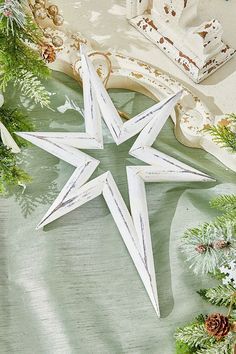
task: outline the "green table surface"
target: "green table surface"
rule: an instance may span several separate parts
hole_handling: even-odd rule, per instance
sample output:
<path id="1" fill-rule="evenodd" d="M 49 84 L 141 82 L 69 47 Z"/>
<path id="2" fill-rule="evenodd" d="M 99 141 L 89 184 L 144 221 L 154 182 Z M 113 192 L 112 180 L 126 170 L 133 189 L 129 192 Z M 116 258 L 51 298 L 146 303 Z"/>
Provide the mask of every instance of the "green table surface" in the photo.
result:
<path id="1" fill-rule="evenodd" d="M 178 249 L 180 238 L 186 228 L 195 226 L 216 216 L 217 212 L 209 208 L 208 203 L 211 198 L 220 193 L 236 193 L 235 174 L 227 169 L 212 156 L 202 150 L 188 148 L 177 142 L 173 133 L 173 123 L 169 119 L 155 143 L 156 148 L 186 163 L 211 175 L 217 181 L 210 183 L 153 183 L 146 186 L 161 314 L 161 319 L 157 318 L 141 281 L 121 238 L 117 228 L 102 197 L 97 198 L 56 221 L 39 231 L 35 231 L 35 227 L 72 173 L 73 167 L 31 144 L 21 154 L 22 165 L 33 176 L 33 181 L 22 195 L 22 189 L 18 188 L 7 198 L 0 199 L 0 353 L 25 354 L 91 354 L 120 354 L 124 353 L 147 354 L 175 354 L 173 335 L 175 328 L 186 323 L 199 313 L 209 313 L 215 309 L 196 295 L 196 290 L 215 283 L 207 277 L 197 277 L 190 271 Z M 53 73 L 53 78 L 46 83 L 52 94 L 52 110 L 38 108 L 9 88 L 6 98 L 7 102 L 13 106 L 23 105 L 34 122 L 36 131 L 84 131 L 84 120 L 74 109 L 62 114 L 56 109 L 65 103 L 66 96 L 82 107 L 83 103 L 82 90 L 76 82 L 61 73 Z M 116 147 L 107 129 L 103 126 L 105 145 L 104 151 L 89 150 L 85 151 L 100 160 L 100 164 L 93 176 L 97 176 L 110 169 L 125 200 L 128 206 L 127 181 L 125 167 L 129 165 L 137 165 L 141 162 L 127 154 L 134 139 Z M 117 107 L 133 116 L 153 104 L 152 100 L 140 94 L 124 90 L 111 90 L 110 94 Z"/>

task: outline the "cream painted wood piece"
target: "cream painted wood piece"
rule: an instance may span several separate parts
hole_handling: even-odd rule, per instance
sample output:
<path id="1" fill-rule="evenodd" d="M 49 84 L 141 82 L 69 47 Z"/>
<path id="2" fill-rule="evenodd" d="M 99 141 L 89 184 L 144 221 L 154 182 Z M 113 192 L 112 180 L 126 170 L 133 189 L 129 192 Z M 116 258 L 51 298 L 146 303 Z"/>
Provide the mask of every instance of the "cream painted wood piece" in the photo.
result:
<path id="1" fill-rule="evenodd" d="M 140 60 L 112 51 L 102 52 L 108 55 L 112 65 L 112 74 L 106 88 L 123 88 L 140 92 L 158 101 L 168 97 L 182 89 L 183 91 L 183 96 L 172 113 L 171 117 L 175 125 L 175 134 L 177 139 L 186 146 L 203 149 L 211 154 L 221 161 L 226 167 L 236 171 L 236 154 L 214 142 L 210 134 L 203 132 L 203 128 L 208 125 L 224 124 L 227 119 L 224 117 L 214 117 L 202 100 L 201 100 L 182 84 L 155 67 Z M 46 43 L 53 45 L 55 38 L 60 38 L 61 46 L 54 46 L 57 56 L 56 61 L 50 65 L 52 69 L 65 73 L 76 79 L 80 80 L 80 77 L 74 72 L 80 70 L 79 51 L 81 43 L 90 43 L 79 33 L 74 33 L 69 30 L 70 26 L 54 27 L 48 19 L 43 21 L 38 21 L 44 32 Z M 107 67 L 106 62 L 102 56 L 92 56 L 93 64 L 101 77 L 105 79 L 107 72 Z M 229 128 L 232 123 L 228 120 L 227 124 Z M 90 45 L 90 53 L 95 53 Z M 151 2 L 142 2 L 142 4 L 151 4 Z M 132 1 L 137 4 L 136 0 Z"/>
<path id="2" fill-rule="evenodd" d="M 154 43 L 180 67 L 194 82 L 198 83 L 211 74 L 235 55 L 235 50 L 231 48 L 222 41 L 223 30 L 221 24 L 215 19 L 203 23 L 197 26 L 195 24 L 198 20 L 197 15 L 197 11 L 199 0 L 153 0 L 152 6 L 150 1 L 144 0 L 127 0 L 127 17 L 132 25 L 151 41 Z"/>
<path id="3" fill-rule="evenodd" d="M 145 182 L 177 181 L 181 182 L 192 181 L 213 181 L 210 177 L 156 150 L 151 147 L 176 104 L 182 96 L 182 90 L 176 93 L 133 118 L 127 122 L 123 123 L 104 86 L 86 52 L 86 48 L 81 45 L 81 68 L 84 87 L 84 113 L 85 123 L 92 118 L 97 122 L 93 136 L 99 136 L 99 143 L 101 143 L 100 133 L 101 129 L 101 112 L 104 120 L 114 140 L 117 145 L 140 133 L 130 151 L 131 155 L 152 166 L 127 166 L 127 170 L 131 215 L 110 172 L 109 171 L 92 180 L 88 181 L 100 162 L 74 148 L 74 138 L 64 132 L 59 138 L 56 133 L 18 133 L 18 135 L 76 167 L 75 171 L 55 201 L 37 227 L 41 228 L 100 195 L 103 196 L 138 272 L 157 315 L 160 316 L 157 288 L 149 223 L 145 186 Z M 91 148 L 90 141 L 86 140 L 87 148 Z"/>

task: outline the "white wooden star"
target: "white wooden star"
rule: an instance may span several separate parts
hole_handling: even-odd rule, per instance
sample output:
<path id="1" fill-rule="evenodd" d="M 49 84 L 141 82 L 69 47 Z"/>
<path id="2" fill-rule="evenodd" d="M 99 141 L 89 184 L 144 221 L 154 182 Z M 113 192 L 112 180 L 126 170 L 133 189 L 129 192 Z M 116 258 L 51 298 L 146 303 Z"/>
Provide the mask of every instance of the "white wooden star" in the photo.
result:
<path id="1" fill-rule="evenodd" d="M 145 182 L 177 181 L 181 182 L 194 181 L 198 182 L 213 181 L 209 176 L 153 148 L 152 145 L 181 96 L 183 92 L 178 92 L 172 96 L 158 103 L 124 123 L 120 117 L 104 86 L 86 53 L 86 48 L 81 45 L 81 61 L 83 81 L 84 101 L 84 113 L 86 133 L 43 133 L 38 132 L 28 133 L 18 133 L 18 135 L 76 167 L 75 171 L 37 227 L 39 229 L 84 204 L 100 195 L 104 198 L 139 274 L 158 317 L 160 314 L 154 264 L 145 188 Z M 144 166 L 127 166 L 127 173 L 131 213 L 131 215 L 110 172 L 109 171 L 92 180 L 88 181 L 94 171 L 100 162 L 75 148 L 92 149 L 103 149 L 103 143 L 101 121 L 102 116 L 117 146 L 140 132 L 129 154 L 150 165 Z"/>

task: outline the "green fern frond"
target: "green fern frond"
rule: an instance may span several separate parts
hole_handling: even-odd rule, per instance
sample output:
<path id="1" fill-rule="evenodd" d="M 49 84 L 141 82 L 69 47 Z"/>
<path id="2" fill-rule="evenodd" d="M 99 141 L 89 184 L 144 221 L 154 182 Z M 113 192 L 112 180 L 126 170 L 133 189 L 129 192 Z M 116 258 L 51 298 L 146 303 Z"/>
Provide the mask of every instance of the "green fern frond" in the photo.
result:
<path id="1" fill-rule="evenodd" d="M 50 92 L 46 91 L 40 80 L 30 72 L 24 71 L 15 81 L 15 83 L 20 89 L 23 95 L 26 96 L 35 101 L 36 105 L 38 103 L 43 107 L 48 107 L 49 109 L 50 101 Z"/>
<path id="2" fill-rule="evenodd" d="M 197 292 L 200 296 L 209 302 L 214 305 L 220 306 L 224 306 L 228 307 L 229 306 L 231 301 L 231 297 L 236 290 L 231 284 L 227 284 L 229 285 L 220 285 L 216 287 L 207 289 L 202 289 Z M 234 299 L 234 305 L 236 308 L 236 299 Z"/>
<path id="3" fill-rule="evenodd" d="M 210 206 L 219 210 L 226 212 L 231 212 L 232 210 L 236 210 L 236 195 L 234 194 L 230 195 L 221 195 L 215 198 L 210 202 Z"/>
<path id="4" fill-rule="evenodd" d="M 235 152 L 236 150 L 236 133 L 235 133 L 228 128 L 229 127 L 219 125 L 215 126 L 211 125 L 213 126 L 209 126 L 206 128 L 204 130 L 210 133 L 213 138 L 213 142 L 214 141 L 219 144 L 223 147 L 229 148 L 231 151 Z"/>

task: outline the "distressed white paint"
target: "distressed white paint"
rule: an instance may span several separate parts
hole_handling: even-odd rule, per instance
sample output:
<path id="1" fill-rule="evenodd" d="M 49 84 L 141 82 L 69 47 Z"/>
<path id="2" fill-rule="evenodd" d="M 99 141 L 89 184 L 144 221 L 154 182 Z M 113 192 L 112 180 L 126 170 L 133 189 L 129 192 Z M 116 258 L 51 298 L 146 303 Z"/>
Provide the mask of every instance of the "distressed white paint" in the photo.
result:
<path id="1" fill-rule="evenodd" d="M 124 88 L 140 92 L 153 98 L 159 101 L 168 97 L 183 89 L 183 97 L 171 115 L 173 121 L 175 125 L 175 134 L 177 139 L 183 144 L 190 147 L 201 148 L 208 152 L 221 161 L 226 167 L 236 171 L 236 154 L 214 142 L 210 134 L 204 132 L 203 129 L 206 125 L 216 125 L 219 120 L 209 110 L 201 99 L 193 94 L 182 84 L 153 66 L 134 58 L 115 52 L 102 52 L 108 54 L 112 67 L 112 74 L 107 84 L 107 88 Z M 78 61 L 78 52 L 81 42 L 85 43 L 89 42 L 79 33 L 73 33 L 65 26 L 60 29 L 50 28 L 50 23 L 41 21 L 40 25 L 47 35 L 44 41 L 51 43 L 49 37 L 58 36 L 62 38 L 65 43 L 59 48 L 55 48 L 57 55 L 56 61 L 50 65 L 52 69 L 64 72 L 77 80 L 78 77 L 72 69 L 73 67 L 82 72 L 81 64 Z M 106 61 L 98 61 L 96 56 L 93 56 L 93 63 L 100 73 L 102 78 L 105 78 L 107 71 Z M 191 18 L 196 13 L 189 8 L 190 16 L 185 13 L 185 17 Z M 209 52 L 211 48 L 205 47 L 205 53 Z M 78 141 L 74 141 L 74 146 L 77 146 Z M 148 7 L 149 9 L 153 1 L 150 1 Z M 90 54 L 95 52 L 90 48 Z M 95 138 L 95 145 L 99 145 Z M 137 4 L 137 0 L 132 1 Z M 182 59 L 184 64 L 185 58 Z M 231 121 L 228 126 L 230 128 Z M 68 102 L 66 108 L 70 103 Z M 154 34 L 154 28 L 152 32 Z"/>
<path id="2" fill-rule="evenodd" d="M 52 133 L 17 133 L 22 137 L 54 155 L 73 165 L 76 169 L 55 201 L 41 221 L 37 228 L 41 228 L 100 195 L 104 198 L 143 283 L 152 304 L 158 316 L 160 315 L 154 263 L 145 189 L 145 182 L 176 181 L 182 182 L 189 181 L 212 181 L 210 177 L 166 155 L 159 152 L 151 147 L 172 111 L 182 95 L 182 90 L 176 93 L 133 118 L 129 122 L 123 123 L 117 111 L 92 64 L 86 52 L 86 48 L 82 46 L 81 51 L 82 74 L 83 82 L 87 83 L 84 87 L 89 89 L 84 96 L 85 126 L 92 118 L 96 123 L 94 129 L 90 134 L 102 141 L 100 134 L 101 128 L 100 111 L 117 145 L 138 133 L 141 132 L 129 153 L 147 163 L 151 162 L 152 166 L 127 167 L 127 173 L 130 199 L 131 215 L 110 172 L 109 171 L 94 179 L 88 181 L 100 162 L 75 148 L 74 138 L 66 133 L 62 133 L 61 140 Z M 81 145 L 78 138 L 77 146 Z M 89 149 L 92 146 L 88 143 Z"/>
<path id="3" fill-rule="evenodd" d="M 199 0 L 153 0 L 152 8 L 150 14 L 149 7 L 150 3 L 147 2 L 142 8 L 144 12 L 137 11 L 139 0 L 127 0 L 127 17 L 132 25 L 150 40 L 154 43 L 180 67 L 194 82 L 198 83 L 214 72 L 234 55 L 235 50 L 226 45 L 222 40 L 223 30 L 221 25 L 218 21 L 214 19 L 196 26 L 197 18 L 197 9 Z"/>

